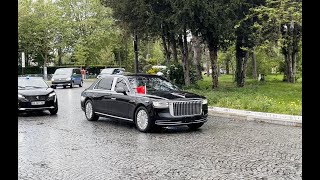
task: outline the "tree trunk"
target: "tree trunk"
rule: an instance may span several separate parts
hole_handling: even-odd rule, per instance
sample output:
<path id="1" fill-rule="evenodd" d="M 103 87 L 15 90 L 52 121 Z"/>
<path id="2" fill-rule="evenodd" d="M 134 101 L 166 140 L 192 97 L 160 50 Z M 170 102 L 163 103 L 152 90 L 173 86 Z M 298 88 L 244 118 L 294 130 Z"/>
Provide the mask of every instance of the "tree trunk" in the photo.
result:
<path id="1" fill-rule="evenodd" d="M 58 49 L 58 65 L 61 66 L 62 64 L 62 50 L 60 46 Z"/>
<path id="2" fill-rule="evenodd" d="M 46 70 L 47 66 L 46 68 L 47 64 L 48 57 L 47 52 L 45 52 L 44 63 L 43 68 L 44 76 L 44 80 L 47 80 L 47 72 Z"/>
<path id="3" fill-rule="evenodd" d="M 186 37 L 183 37 L 183 39 L 181 34 L 179 37 L 179 43 L 180 49 L 182 53 L 182 63 L 184 75 L 185 83 L 186 86 L 189 86 L 190 84 L 189 66 L 188 63 L 188 49 L 186 39 Z M 184 33 L 184 36 L 186 36 L 186 33 Z"/>
<path id="4" fill-rule="evenodd" d="M 256 58 L 255 53 L 253 48 L 253 51 L 251 53 L 252 62 L 252 66 L 253 70 L 252 68 L 252 73 L 253 79 L 257 79 L 257 71 Z"/>
<path id="5" fill-rule="evenodd" d="M 177 65 L 178 61 L 177 50 L 176 42 L 176 38 L 175 40 L 174 35 L 170 35 L 171 43 L 171 48 L 172 50 L 174 63 L 176 63 Z"/>
<path id="6" fill-rule="evenodd" d="M 214 89 L 218 88 L 218 72 L 217 63 L 218 65 L 217 60 L 217 53 L 218 49 L 217 46 L 214 45 L 213 42 L 209 42 L 208 45 L 209 43 L 209 53 L 210 57 L 209 57 L 211 64 L 212 74 L 211 72 L 212 78 L 212 89 Z"/>
<path id="7" fill-rule="evenodd" d="M 196 76 L 197 80 L 201 80 L 202 79 L 201 68 L 201 52 L 200 41 L 199 37 L 195 36 L 192 37 L 192 42 L 193 42 L 192 44 L 194 53 L 193 62 L 193 63 L 196 68 Z"/>
<path id="8" fill-rule="evenodd" d="M 204 48 L 205 55 L 206 59 L 206 65 L 207 77 L 211 76 L 210 75 L 210 59 L 209 54 L 206 48 Z"/>
<path id="9" fill-rule="evenodd" d="M 226 66 L 226 74 L 230 74 L 230 67 L 229 69 L 230 60 L 228 59 L 225 64 Z"/>
<path id="10" fill-rule="evenodd" d="M 294 84 L 296 81 L 296 62 L 297 52 L 293 52 L 292 55 L 292 72 L 293 78 L 292 79 Z"/>
<path id="11" fill-rule="evenodd" d="M 293 66 L 291 52 L 289 51 L 287 55 L 286 61 L 287 69 L 287 82 L 292 83 L 294 83 L 293 70 Z"/>
<path id="12" fill-rule="evenodd" d="M 240 87 L 244 87 L 245 83 L 246 72 L 246 68 L 248 56 L 248 52 L 245 50 L 241 49 L 242 45 L 242 37 L 238 37 L 236 45 L 236 78 L 237 86 Z"/>

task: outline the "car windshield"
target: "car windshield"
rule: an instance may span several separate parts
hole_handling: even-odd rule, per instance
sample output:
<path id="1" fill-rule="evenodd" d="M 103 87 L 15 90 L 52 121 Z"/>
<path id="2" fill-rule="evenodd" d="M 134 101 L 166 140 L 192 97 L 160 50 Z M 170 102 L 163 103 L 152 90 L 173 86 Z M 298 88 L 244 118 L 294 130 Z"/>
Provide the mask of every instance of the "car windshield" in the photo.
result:
<path id="1" fill-rule="evenodd" d="M 48 86 L 46 82 L 42 79 L 40 78 L 18 78 L 18 89 L 33 88 L 48 88 Z"/>
<path id="2" fill-rule="evenodd" d="M 101 74 L 112 74 L 114 69 L 103 69 L 101 72 Z"/>
<path id="3" fill-rule="evenodd" d="M 57 69 L 54 74 L 55 75 L 67 75 L 71 74 L 71 70 L 69 69 Z"/>
<path id="4" fill-rule="evenodd" d="M 154 76 L 149 76 L 151 77 L 145 76 L 130 76 L 132 77 L 128 77 L 128 79 L 130 83 L 132 88 L 135 89 L 140 86 L 146 86 L 147 91 L 175 91 L 179 90 L 179 88 L 165 79 L 160 77 Z"/>

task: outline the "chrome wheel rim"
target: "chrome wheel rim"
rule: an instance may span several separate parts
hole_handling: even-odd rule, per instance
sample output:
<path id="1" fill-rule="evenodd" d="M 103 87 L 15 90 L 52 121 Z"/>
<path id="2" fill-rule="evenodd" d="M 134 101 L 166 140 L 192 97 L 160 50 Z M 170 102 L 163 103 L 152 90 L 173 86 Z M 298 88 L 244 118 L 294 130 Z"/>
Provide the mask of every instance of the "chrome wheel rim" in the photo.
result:
<path id="1" fill-rule="evenodd" d="M 92 109 L 92 105 L 90 101 L 86 104 L 86 116 L 88 119 L 92 119 L 91 118 L 93 114 Z"/>
<path id="2" fill-rule="evenodd" d="M 148 124 L 148 116 L 145 110 L 141 109 L 137 114 L 137 123 L 138 127 L 142 130 L 146 129 L 146 128 Z"/>

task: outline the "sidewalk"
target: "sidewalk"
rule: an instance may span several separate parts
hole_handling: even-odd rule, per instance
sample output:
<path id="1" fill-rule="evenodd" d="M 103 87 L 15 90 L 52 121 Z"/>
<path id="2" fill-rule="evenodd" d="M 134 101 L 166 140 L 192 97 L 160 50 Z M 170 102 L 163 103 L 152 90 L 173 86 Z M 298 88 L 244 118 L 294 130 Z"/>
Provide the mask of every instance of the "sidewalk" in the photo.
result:
<path id="1" fill-rule="evenodd" d="M 289 126 L 295 126 L 302 127 L 302 116 L 297 116 L 281 114 L 258 112 L 242 110 L 233 109 L 209 106 L 208 110 L 209 115 L 213 116 L 231 118 L 250 121 L 263 122 L 267 123 L 284 125 Z"/>

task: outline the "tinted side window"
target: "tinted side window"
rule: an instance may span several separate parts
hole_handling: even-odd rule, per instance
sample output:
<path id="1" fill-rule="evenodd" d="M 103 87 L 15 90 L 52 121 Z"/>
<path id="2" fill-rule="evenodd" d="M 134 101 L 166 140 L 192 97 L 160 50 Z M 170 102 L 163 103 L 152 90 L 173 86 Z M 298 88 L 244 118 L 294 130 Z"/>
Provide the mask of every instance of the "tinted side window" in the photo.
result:
<path id="1" fill-rule="evenodd" d="M 115 90 L 116 89 L 120 87 L 123 87 L 124 90 L 128 92 L 129 90 L 124 79 L 123 78 L 119 78 L 118 77 L 117 82 L 115 86 Z"/>
<path id="2" fill-rule="evenodd" d="M 104 78 L 99 82 L 95 88 L 98 89 L 111 90 L 112 84 L 114 77 L 108 77 Z"/>

